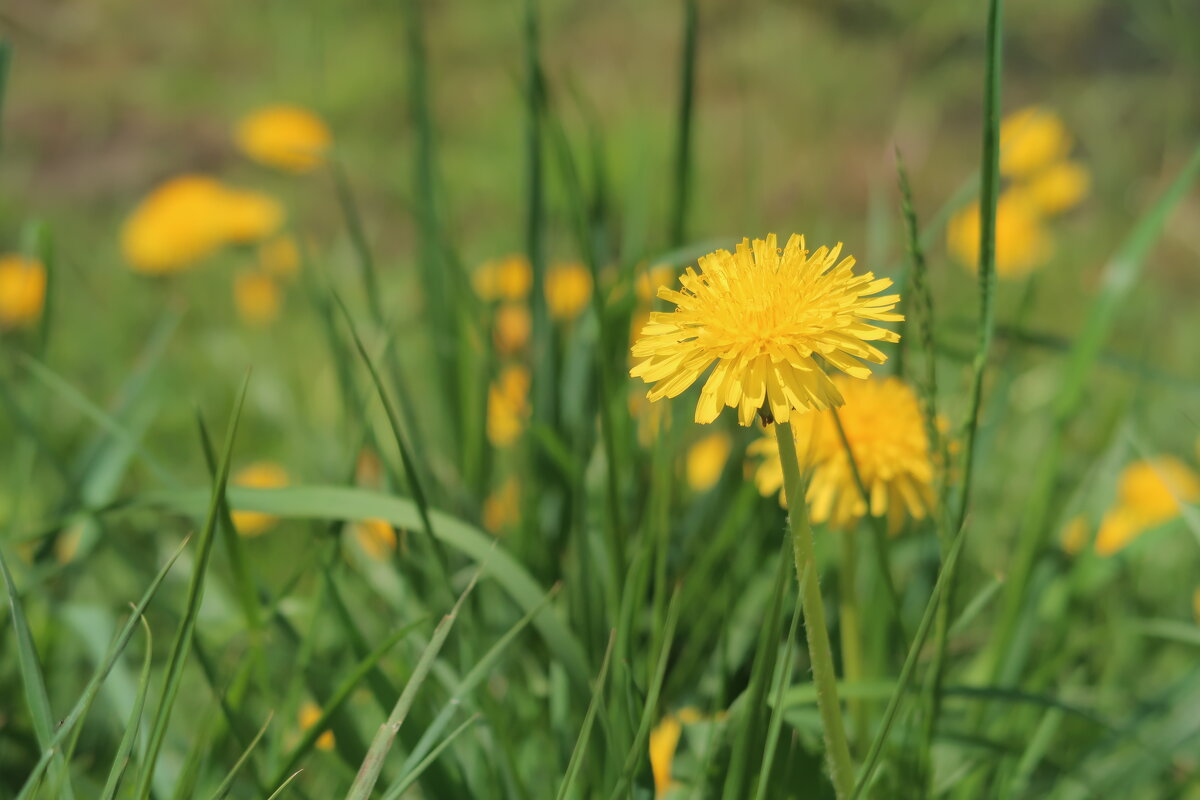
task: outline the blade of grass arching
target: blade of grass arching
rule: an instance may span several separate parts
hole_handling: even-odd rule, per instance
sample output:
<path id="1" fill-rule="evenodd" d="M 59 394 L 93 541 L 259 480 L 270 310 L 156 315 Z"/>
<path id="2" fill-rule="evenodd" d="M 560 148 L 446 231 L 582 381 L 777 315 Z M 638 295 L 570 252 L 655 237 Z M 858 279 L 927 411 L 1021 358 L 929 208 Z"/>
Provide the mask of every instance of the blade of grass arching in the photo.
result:
<path id="1" fill-rule="evenodd" d="M 61 722 L 38 764 L 27 779 L 24 789 L 31 792 L 42 771 L 78 722 L 82 719 L 85 710 L 90 707 L 102 684 L 131 637 L 148 604 L 157 592 L 164 578 L 190 541 L 189 536 L 165 563 L 140 599 L 131 616 L 115 639 L 107 657 L 98 667 L 75 706 Z M 0 551 L 0 566 L 3 566 L 3 553 Z M 7 576 L 7 567 L 4 571 Z"/>
<path id="2" fill-rule="evenodd" d="M 1105 267 L 1099 292 L 1090 304 L 1083 330 L 1075 341 L 1054 404 L 1054 419 L 1049 441 L 1045 443 L 1034 471 L 1033 489 L 1024 510 L 1004 596 L 1004 606 L 985 654 L 985 666 L 993 682 L 1012 682 L 1021 665 L 1012 662 L 1011 646 L 1024 612 L 1033 602 L 1027 590 L 1032 572 L 1049 530 L 1062 450 L 1062 438 L 1082 405 L 1088 380 L 1128 293 L 1133 289 L 1144 262 L 1171 214 L 1200 174 L 1200 146 L 1198 144 L 1177 176 L 1148 211 L 1139 219 L 1126 239 Z"/>
<path id="3" fill-rule="evenodd" d="M 183 668 L 189 653 L 212 549 L 219 508 L 226 488 L 234 443 L 249 380 L 248 374 L 243 382 L 234 406 L 217 475 L 213 481 L 206 519 L 199 541 L 195 567 L 189 584 L 185 608 L 169 656 L 162 691 L 147 741 L 146 760 L 141 769 L 134 797 L 143 800 L 149 797 L 154 773 L 182 678 Z"/>
<path id="4" fill-rule="evenodd" d="M 223 779 L 211 796 L 212 800 L 220 800 L 227 796 L 237 775 L 242 767 L 247 761 L 260 740 L 265 734 L 273 719 L 274 712 L 270 712 L 261 728 Z"/>
<path id="5" fill-rule="evenodd" d="M 404 781 L 409 771 L 415 769 L 417 764 L 430 750 L 437 738 L 460 708 L 466 698 L 490 673 L 492 669 L 516 638 L 559 592 L 561 585 L 556 583 L 537 606 L 530 610 L 498 640 L 492 646 L 455 685 L 448 700 L 433 722 L 428 725 L 420 740 L 412 750 L 401 769 L 400 781 Z"/>
<path id="6" fill-rule="evenodd" d="M 137 437 L 129 432 L 125 426 L 97 406 L 55 372 L 27 354 L 19 353 L 18 358 L 27 371 L 62 399 L 74 407 L 113 437 L 131 448 L 160 482 L 171 487 L 179 487 L 179 483 L 171 472 L 156 458 L 146 450 Z"/>
<path id="7" fill-rule="evenodd" d="M 74 797 L 70 782 L 69 766 L 58 750 L 54 738 L 54 723 L 42 670 L 34 641 L 7 562 L 0 547 L 0 570 L 6 587 L 13 629 L 16 637 L 17 659 L 26 701 L 30 714 L 38 744 L 51 767 L 51 783 L 64 798 Z M 26 786 L 35 784 L 32 774 Z"/>
<path id="8" fill-rule="evenodd" d="M 408 479 L 409 487 L 420 514 L 421 523 L 433 549 L 442 585 L 449 588 L 449 560 L 432 524 L 423 478 L 417 469 L 417 463 L 395 406 L 381 379 L 377 369 L 356 329 L 349 311 L 337 293 L 332 296 L 342 312 L 344 320 L 350 331 L 357 349 L 367 368 L 386 413 Z"/>
<path id="9" fill-rule="evenodd" d="M 130 713 L 127 723 L 100 800 L 112 800 L 115 796 L 128 765 L 135 739 L 140 728 L 143 709 L 149 686 L 153 651 L 151 629 L 142 616 L 138 616 L 146 636 L 146 646 L 135 701 Z"/>
<path id="10" fill-rule="evenodd" d="M 231 486 L 225 497 L 235 510 L 259 511 L 282 517 L 330 519 L 382 519 L 401 529 L 412 529 L 421 525 L 420 513 L 413 500 L 362 489 L 336 486 L 298 486 L 279 489 L 252 489 Z M 521 563 L 496 543 L 496 538 L 463 521 L 442 512 L 431 510 L 430 515 L 438 536 L 443 542 L 481 565 L 519 606 L 527 611 L 537 606 L 547 592 Z M 557 614 L 543 613 L 532 621 L 551 651 L 580 689 L 590 692 L 588 671 L 582 645 Z M 170 508 L 182 513 L 194 513 L 204 503 L 204 493 L 193 491 L 148 493 L 141 496 L 137 505 Z"/>
<path id="11" fill-rule="evenodd" d="M 298 770 L 287 778 L 266 800 L 277 800 L 277 798 L 281 797 L 284 791 L 304 770 Z"/>
<path id="12" fill-rule="evenodd" d="M 369 800 L 383 766 L 383 762 L 419 691 L 435 661 L 466 599 L 473 589 L 482 571 L 482 567 L 477 570 L 451 610 L 441 621 L 423 652 L 391 713 L 374 738 L 357 775 L 347 795 L 347 800 Z"/>
<path id="13" fill-rule="evenodd" d="M 255 581 L 248 566 L 242 542 L 232 518 L 226 500 L 222 497 L 219 507 L 220 526 L 222 541 L 230 561 L 239 600 L 248 629 L 251 633 L 256 651 L 260 649 L 261 644 L 257 634 L 261 626 Z M 196 410 L 196 419 L 202 447 L 210 479 L 215 480 L 217 476 L 218 464 L 211 438 L 201 414 Z"/>
<path id="14" fill-rule="evenodd" d="M 592 692 L 591 699 L 559 789 L 555 800 L 564 800 L 569 796 L 583 760 L 598 711 L 602 704 L 607 675 L 616 637 L 616 632 L 614 629 L 610 634 L 608 642 Z"/>
<path id="15" fill-rule="evenodd" d="M 964 442 L 961 471 L 962 477 L 957 509 L 951 521 L 951 533 L 957 540 L 965 526 L 973 486 L 977 441 L 982 404 L 984 378 L 994 334 L 995 320 L 996 217 L 999 192 L 999 139 L 1003 46 L 1003 0 L 989 0 L 987 20 L 987 41 L 980 199 L 980 239 L 978 265 L 980 296 L 980 313 L 977 345 L 973 362 L 967 413 L 962 437 Z M 937 730 L 948 633 L 957 580 L 957 559 L 951 568 L 946 560 L 947 536 L 942 535 L 943 572 L 947 572 L 947 588 L 942 592 L 936 622 L 933 659 L 928 680 L 927 712 L 922 729 L 923 744 L 919 752 L 929 753 Z"/>
<path id="16" fill-rule="evenodd" d="M 783 697 L 785 689 L 790 682 L 792 671 L 792 660 L 795 649 L 795 639 L 802 608 L 802 604 L 796 603 L 785 647 L 778 660 L 777 668 L 778 674 L 775 692 L 775 700 L 767 730 L 767 739 L 760 768 L 755 800 L 766 800 L 770 773 L 783 723 L 784 711 Z"/>
<path id="17" fill-rule="evenodd" d="M 683 38 L 680 62 L 680 79 L 679 102 L 676 124 L 676 135 L 672 200 L 669 229 L 671 247 L 679 247 L 683 245 L 686 233 L 687 206 L 690 195 L 691 173 L 691 151 L 697 44 L 697 0 L 683 0 L 684 12 Z"/>
<path id="18" fill-rule="evenodd" d="M 642 767 L 647 758 L 647 743 L 650 731 L 657 717 L 658 711 L 658 701 L 665 675 L 678 619 L 680 606 L 679 600 L 680 594 L 678 586 L 673 594 L 667 612 L 667 619 L 663 634 L 662 644 L 653 676 L 648 688 L 638 729 L 617 782 L 609 795 L 609 800 L 616 800 L 625 794 L 635 775 Z"/>
<path id="19" fill-rule="evenodd" d="M 305 731 L 301 739 L 283 759 L 280 766 L 267 785 L 275 785 L 282 781 L 311 750 L 327 728 L 331 719 L 368 674 L 375 670 L 380 660 L 400 641 L 425 621 L 426 617 L 422 617 L 401 627 L 383 640 L 377 647 L 358 663 L 334 690 L 322 709 L 320 715 Z"/>
<path id="20" fill-rule="evenodd" d="M 736 726 L 736 737 L 731 743 L 732 753 L 722 795 L 725 800 L 741 800 L 749 795 L 750 787 L 749 760 L 756 756 L 760 758 L 764 746 L 762 738 L 762 721 L 770 689 L 770 677 L 775 665 L 774 653 L 784 602 L 788 592 L 788 575 L 791 570 L 790 548 L 786 541 L 781 551 L 771 596 L 771 603 L 763 619 L 752 665 L 749 684 L 740 699 L 734 705 L 741 707 L 737 714 L 730 708 L 730 726 Z"/>
<path id="21" fill-rule="evenodd" d="M 477 713 L 471 716 L 453 731 L 421 760 L 385 793 L 383 800 L 399 800 L 403 795 L 450 744 L 480 719 L 481 714 Z"/>

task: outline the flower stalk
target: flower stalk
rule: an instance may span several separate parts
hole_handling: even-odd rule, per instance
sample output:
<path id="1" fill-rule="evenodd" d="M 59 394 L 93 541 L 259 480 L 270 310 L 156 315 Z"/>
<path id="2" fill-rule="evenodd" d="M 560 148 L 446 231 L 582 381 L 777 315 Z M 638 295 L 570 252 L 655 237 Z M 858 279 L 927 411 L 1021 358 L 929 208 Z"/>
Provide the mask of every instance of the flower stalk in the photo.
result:
<path id="1" fill-rule="evenodd" d="M 785 491 L 790 499 L 788 518 L 796 570 L 801 590 L 801 600 L 814 683 L 832 781 L 838 800 L 845 800 L 853 791 L 854 769 L 849 750 L 836 686 L 837 682 L 819 582 L 815 575 L 813 536 L 804 500 L 805 494 L 799 461 L 790 424 L 776 421 L 775 428 L 784 475 Z M 805 576 L 810 569 L 814 571 L 806 581 Z"/>

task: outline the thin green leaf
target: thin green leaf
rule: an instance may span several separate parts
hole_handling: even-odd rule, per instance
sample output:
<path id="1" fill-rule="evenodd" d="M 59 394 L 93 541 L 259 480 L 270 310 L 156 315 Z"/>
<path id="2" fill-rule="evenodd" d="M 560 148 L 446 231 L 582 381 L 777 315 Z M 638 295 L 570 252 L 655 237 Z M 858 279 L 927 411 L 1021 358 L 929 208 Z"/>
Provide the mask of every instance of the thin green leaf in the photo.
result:
<path id="1" fill-rule="evenodd" d="M 140 729 L 145 700 L 149 688 L 153 650 L 153 639 L 150 627 L 143 616 L 136 614 L 137 618 L 141 623 L 146 636 L 146 646 L 135 701 L 126 724 L 125 729 L 100 800 L 113 800 L 127 768 L 137 734 Z"/>
<path id="2" fill-rule="evenodd" d="M 273 711 L 268 714 L 264 723 L 256 735 L 230 770 L 212 795 L 212 800 L 221 800 L 228 794 L 237 775 L 241 768 L 246 762 L 270 725 L 274 715 Z"/>
<path id="3" fill-rule="evenodd" d="M 608 670 L 616 638 L 616 631 L 612 630 L 610 634 L 603 659 L 592 692 L 591 699 L 582 725 L 557 794 L 557 800 L 565 800 L 574 784 L 584 757 L 598 710 L 602 704 Z"/>

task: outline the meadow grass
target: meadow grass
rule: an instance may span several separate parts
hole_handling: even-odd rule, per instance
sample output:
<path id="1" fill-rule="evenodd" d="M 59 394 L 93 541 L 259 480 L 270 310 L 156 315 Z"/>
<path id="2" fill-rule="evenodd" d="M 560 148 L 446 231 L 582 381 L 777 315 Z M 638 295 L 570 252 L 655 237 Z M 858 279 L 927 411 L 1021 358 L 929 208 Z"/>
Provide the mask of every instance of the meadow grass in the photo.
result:
<path id="1" fill-rule="evenodd" d="M 8 601 L 0 623 L 0 798 L 756 798 L 1200 798 L 1200 584 L 1195 580 L 1200 522 L 1188 476 L 1198 469 L 1194 327 L 1183 302 L 1153 288 L 1155 256 L 1190 269 L 1200 153 L 1193 112 L 1166 133 L 1157 177 L 1096 167 L 1095 205 L 1030 276 L 1005 279 L 1004 130 L 1010 52 L 1023 98 L 1031 92 L 1022 50 L 1038 40 L 1029 10 L 994 0 L 919 14 L 885 3 L 875 10 L 755 8 L 763 53 L 801 21 L 870 51 L 893 52 L 873 25 L 910 23 L 914 53 L 962 51 L 963 68 L 928 73 L 971 82 L 970 163 L 946 171 L 919 135 L 878 136 L 879 150 L 895 154 L 883 202 L 841 208 L 814 190 L 799 207 L 763 212 L 774 165 L 736 150 L 773 137 L 765 113 L 746 113 L 735 136 L 727 96 L 704 89 L 737 73 L 721 46 L 732 12 L 698 0 L 596 13 L 538 0 L 468 12 L 407 0 L 387 10 L 314 1 L 307 15 L 259 9 L 316 83 L 334 117 L 361 96 L 344 72 L 398 90 L 407 138 L 357 147 L 338 138 L 306 183 L 280 184 L 300 262 L 279 320 L 257 331 L 214 310 L 221 273 L 243 268 L 251 250 L 230 247 L 186 275 L 126 276 L 119 257 L 89 243 L 112 235 L 113 210 L 47 213 L 0 197 L 0 245 L 44 264 L 48 289 L 35 323 L 0 328 L 0 570 Z M 786 224 L 811 240 L 871 238 L 876 274 L 897 278 L 902 338 L 876 372 L 911 385 L 931 470 L 927 508 L 900 521 L 870 513 L 843 527 L 804 498 L 812 470 L 784 421 L 773 428 L 790 511 L 758 491 L 756 436 L 723 414 L 706 427 L 691 423 L 697 392 L 644 403 L 646 385 L 629 377 L 633 322 L 669 303 L 640 293 L 659 264 L 674 278 L 749 225 Z M 671 32 L 650 84 L 665 84 L 661 113 L 620 114 L 562 59 L 571 13 L 593 14 L 614 48 L 631 18 Z M 445 48 L 457 38 L 506 52 L 508 94 L 475 161 L 450 158 L 464 133 L 450 122 L 480 89 L 467 80 L 448 87 Z M 482 292 L 474 263 L 508 249 L 520 249 L 529 269 L 527 345 L 508 350 L 497 328 L 504 303 Z M 23 165 L 32 151 L 7 128 L 22 102 L 25 28 L 0 12 L 0 157 Z M 872 455 L 843 409 L 830 412 L 851 500 L 876 505 Z M 818 49 L 764 81 L 773 103 L 807 82 L 839 93 L 861 76 L 811 69 L 830 52 Z M 1128 24 L 1178 57 L 1169 67 L 1188 76 L 1187 12 L 1167 9 Z M 1114 514 L 1163 483 L 1174 493 L 1118 552 L 1103 551 Z M 964 206 L 979 201 L 977 283 L 940 246 Z M 516 437 L 498 443 L 495 392 L 516 367 L 530 380 Z M 805 124 L 805 157 L 835 163 L 813 180 L 835 182 L 842 142 Z M 578 263 L 588 297 L 566 316 L 552 287 L 568 258 Z M 264 459 L 285 464 L 287 486 L 239 486 L 239 468 Z M 345 25 L 351 59 L 327 58 L 326 25 Z M 505 224 L 493 230 L 484 196 L 499 186 Z M 1130 464 L 1146 464 L 1151 489 L 1130 490 Z M 711 433 L 724 449 L 716 460 L 697 455 Z M 1059 539 L 1082 514 L 1086 541 Z M 738 191 L 721 192 L 725 169 L 740 176 Z M 463 167 L 507 158 L 494 172 Z M 1103 16 L 1086 2 L 1078 20 Z"/>

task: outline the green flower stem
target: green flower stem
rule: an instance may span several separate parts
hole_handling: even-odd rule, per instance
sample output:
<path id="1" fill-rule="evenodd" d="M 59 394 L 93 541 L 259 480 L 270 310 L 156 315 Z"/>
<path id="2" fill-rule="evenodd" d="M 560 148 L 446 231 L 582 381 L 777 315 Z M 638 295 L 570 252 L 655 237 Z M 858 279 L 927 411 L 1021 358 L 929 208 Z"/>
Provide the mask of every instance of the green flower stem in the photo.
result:
<path id="1" fill-rule="evenodd" d="M 845 681 L 850 684 L 861 683 L 865 677 L 861 615 L 857 586 L 857 533 L 849 529 L 838 536 L 841 547 L 841 572 L 839 600 L 839 623 Z M 868 726 L 866 704 L 862 698 L 852 697 L 847 699 L 847 704 L 853 724 L 853 733 L 856 742 L 861 742 L 867 734 Z"/>
<path id="2" fill-rule="evenodd" d="M 822 723 L 832 781 L 838 800 L 843 800 L 851 794 L 854 781 L 854 770 L 849 751 L 836 686 L 837 682 L 819 582 L 815 575 L 813 536 L 804 502 L 805 490 L 790 423 L 777 422 L 775 428 L 784 476 L 785 492 L 790 501 L 788 518 L 797 575 L 801 588 L 801 599 L 818 708 Z M 808 569 L 814 569 L 814 574 L 806 581 L 805 574 Z"/>

